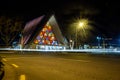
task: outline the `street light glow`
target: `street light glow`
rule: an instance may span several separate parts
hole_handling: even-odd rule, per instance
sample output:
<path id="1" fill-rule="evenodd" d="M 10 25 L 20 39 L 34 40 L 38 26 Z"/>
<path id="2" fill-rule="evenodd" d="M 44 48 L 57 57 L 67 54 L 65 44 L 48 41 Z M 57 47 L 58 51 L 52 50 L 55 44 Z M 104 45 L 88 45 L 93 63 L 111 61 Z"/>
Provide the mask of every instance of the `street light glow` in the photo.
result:
<path id="1" fill-rule="evenodd" d="M 70 26 L 78 28 L 82 28 L 83 29 L 87 28 L 87 27 L 89 24 L 88 25 L 89 21 L 89 20 L 85 18 L 82 19 L 78 18 L 77 19 L 73 19 L 72 24 L 70 24 Z"/>
<path id="2" fill-rule="evenodd" d="M 76 22 L 78 24 L 77 27 L 81 28 L 85 28 L 88 24 L 88 20 L 86 19 L 81 19 Z"/>
<path id="3" fill-rule="evenodd" d="M 81 22 L 79 24 L 80 27 L 84 26 L 84 24 L 85 23 Z"/>

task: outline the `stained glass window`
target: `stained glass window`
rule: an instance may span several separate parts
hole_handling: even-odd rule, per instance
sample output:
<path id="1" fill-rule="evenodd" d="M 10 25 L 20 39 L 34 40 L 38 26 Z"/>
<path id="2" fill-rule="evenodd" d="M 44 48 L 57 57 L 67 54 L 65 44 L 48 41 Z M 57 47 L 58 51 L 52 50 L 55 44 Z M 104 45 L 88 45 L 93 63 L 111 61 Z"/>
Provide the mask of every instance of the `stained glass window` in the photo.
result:
<path id="1" fill-rule="evenodd" d="M 52 30 L 52 27 L 50 25 L 46 24 L 40 32 L 39 34 L 34 41 L 35 44 L 46 45 L 58 45 L 58 41 L 56 39 L 54 34 Z"/>

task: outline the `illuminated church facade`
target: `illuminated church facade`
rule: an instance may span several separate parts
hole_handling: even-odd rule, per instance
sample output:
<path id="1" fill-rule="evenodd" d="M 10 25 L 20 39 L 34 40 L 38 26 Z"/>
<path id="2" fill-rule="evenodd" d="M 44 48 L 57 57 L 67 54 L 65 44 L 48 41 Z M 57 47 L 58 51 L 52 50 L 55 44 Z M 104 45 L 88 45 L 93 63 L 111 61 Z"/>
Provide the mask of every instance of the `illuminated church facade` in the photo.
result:
<path id="1" fill-rule="evenodd" d="M 21 39 L 21 42 L 22 48 L 29 49 L 27 48 L 34 49 L 42 49 L 47 50 L 45 49 L 50 50 L 61 50 L 66 49 L 67 45 L 67 40 L 66 40 L 64 36 L 63 38 L 62 32 L 61 32 L 57 22 L 54 15 L 47 16 L 43 15 L 39 17 L 34 19 L 34 20 L 31 21 L 26 24 L 24 29 L 22 33 L 23 33 L 23 35 Z"/>

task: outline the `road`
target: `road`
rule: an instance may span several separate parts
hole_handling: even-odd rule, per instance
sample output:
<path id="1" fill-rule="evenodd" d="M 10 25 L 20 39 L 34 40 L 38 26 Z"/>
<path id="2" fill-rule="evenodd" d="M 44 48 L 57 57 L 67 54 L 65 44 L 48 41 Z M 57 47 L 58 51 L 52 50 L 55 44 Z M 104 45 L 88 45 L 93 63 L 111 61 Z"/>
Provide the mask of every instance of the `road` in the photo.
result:
<path id="1" fill-rule="evenodd" d="M 0 57 L 1 55 L 3 57 L 3 61 L 5 65 L 5 75 L 3 79 L 4 80 L 120 80 L 120 57 L 106 56 L 105 55 L 99 56 L 100 55 L 95 56 L 91 55 L 76 53 L 75 54 L 71 53 L 45 53 L 39 54 L 35 53 L 0 53 Z"/>

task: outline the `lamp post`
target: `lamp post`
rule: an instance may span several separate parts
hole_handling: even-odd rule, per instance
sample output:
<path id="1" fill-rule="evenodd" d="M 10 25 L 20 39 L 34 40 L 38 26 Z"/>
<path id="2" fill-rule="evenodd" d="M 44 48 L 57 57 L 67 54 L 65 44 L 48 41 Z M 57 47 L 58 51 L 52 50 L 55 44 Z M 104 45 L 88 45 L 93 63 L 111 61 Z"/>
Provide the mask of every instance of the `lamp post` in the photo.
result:
<path id="1" fill-rule="evenodd" d="M 77 26 L 75 31 L 76 35 L 76 49 L 77 47 Z"/>
<path id="2" fill-rule="evenodd" d="M 98 44 L 98 48 L 100 48 L 100 43 L 101 37 L 97 36 Z"/>
<path id="3" fill-rule="evenodd" d="M 21 40 L 20 38 L 21 50 L 23 47 L 23 33 L 21 31 L 20 36 Z"/>
<path id="4" fill-rule="evenodd" d="M 76 27 L 75 31 L 76 35 L 76 49 L 78 45 L 78 30 L 80 29 L 84 29 L 88 24 L 88 20 L 86 19 L 79 19 L 76 23 Z"/>

